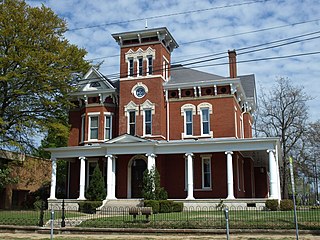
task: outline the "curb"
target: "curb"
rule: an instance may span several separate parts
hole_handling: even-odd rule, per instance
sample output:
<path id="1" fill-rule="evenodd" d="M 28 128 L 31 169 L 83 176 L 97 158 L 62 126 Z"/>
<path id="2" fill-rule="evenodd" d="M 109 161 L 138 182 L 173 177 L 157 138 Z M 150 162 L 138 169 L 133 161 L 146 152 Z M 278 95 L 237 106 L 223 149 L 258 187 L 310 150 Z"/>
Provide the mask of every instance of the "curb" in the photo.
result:
<path id="1" fill-rule="evenodd" d="M 90 235 L 106 233 L 121 233 L 126 234 L 131 233 L 148 234 L 146 233 L 169 234 L 192 234 L 213 235 L 226 234 L 226 229 L 161 229 L 145 228 L 147 229 L 139 228 L 87 228 L 67 227 L 61 228 L 53 228 L 55 234 L 86 234 Z M 47 227 L 25 226 L 5 225 L 0 225 L 0 233 L 33 233 L 46 234 L 50 233 L 51 228 Z M 229 234 L 271 234 L 276 234 L 280 235 L 295 234 L 295 229 L 288 229 L 281 230 L 275 229 L 231 229 Z M 299 230 L 299 234 L 304 235 L 310 234 L 311 235 L 320 235 L 320 230 Z"/>

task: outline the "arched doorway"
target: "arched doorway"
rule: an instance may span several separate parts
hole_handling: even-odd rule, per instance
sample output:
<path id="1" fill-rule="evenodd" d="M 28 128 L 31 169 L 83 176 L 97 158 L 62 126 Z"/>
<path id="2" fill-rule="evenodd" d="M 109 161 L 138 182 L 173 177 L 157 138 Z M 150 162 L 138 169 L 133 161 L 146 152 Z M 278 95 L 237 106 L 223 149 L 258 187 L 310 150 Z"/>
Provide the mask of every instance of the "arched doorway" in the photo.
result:
<path id="1" fill-rule="evenodd" d="M 143 182 L 143 174 L 144 172 L 147 168 L 147 164 L 145 160 L 143 159 L 134 159 L 132 160 L 131 169 L 131 198 L 142 198 Z"/>

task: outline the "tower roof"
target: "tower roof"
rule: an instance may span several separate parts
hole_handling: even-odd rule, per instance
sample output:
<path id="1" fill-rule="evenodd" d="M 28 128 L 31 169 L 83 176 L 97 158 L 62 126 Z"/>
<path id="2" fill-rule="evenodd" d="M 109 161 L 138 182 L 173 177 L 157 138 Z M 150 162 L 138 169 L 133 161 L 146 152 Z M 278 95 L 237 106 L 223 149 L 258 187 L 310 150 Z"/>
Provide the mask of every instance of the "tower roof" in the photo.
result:
<path id="1" fill-rule="evenodd" d="M 176 48 L 179 46 L 166 27 L 160 27 L 162 28 L 157 28 L 149 29 L 147 28 L 142 30 L 126 32 L 112 34 L 113 37 L 118 43 L 121 47 L 124 46 L 141 45 L 153 43 L 159 43 L 159 42 L 163 43 L 170 52 L 171 52 Z"/>

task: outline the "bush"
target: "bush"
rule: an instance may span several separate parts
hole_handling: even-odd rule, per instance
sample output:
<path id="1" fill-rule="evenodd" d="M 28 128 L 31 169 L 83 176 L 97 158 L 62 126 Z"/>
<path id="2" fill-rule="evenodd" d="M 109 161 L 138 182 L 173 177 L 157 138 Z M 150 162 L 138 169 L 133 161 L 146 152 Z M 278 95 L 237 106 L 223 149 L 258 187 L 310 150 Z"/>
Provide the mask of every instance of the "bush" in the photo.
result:
<path id="1" fill-rule="evenodd" d="M 40 199 L 36 200 L 33 204 L 35 210 L 40 210 L 46 208 L 46 202 Z"/>
<path id="2" fill-rule="evenodd" d="M 102 201 L 84 201 L 79 203 L 79 211 L 85 213 L 93 214 L 96 213 L 96 208 L 100 207 L 102 205 Z"/>
<path id="3" fill-rule="evenodd" d="M 155 200 L 145 200 L 144 202 L 144 206 L 147 207 L 152 207 L 153 212 L 154 214 L 159 213 L 160 206 L 159 205 L 159 201 Z"/>
<path id="4" fill-rule="evenodd" d="M 280 203 L 280 210 L 283 211 L 290 211 L 294 209 L 294 205 L 292 200 L 288 199 L 283 199 L 285 200 L 281 200 Z"/>
<path id="5" fill-rule="evenodd" d="M 159 202 L 160 208 L 159 212 L 162 213 L 168 213 L 172 212 L 172 209 L 173 201 L 167 200 L 160 200 Z"/>
<path id="6" fill-rule="evenodd" d="M 104 179 L 101 172 L 98 163 L 95 168 L 91 179 L 87 190 L 85 194 L 87 199 L 93 201 L 101 201 L 105 199 L 106 195 L 105 188 L 105 184 Z"/>
<path id="7" fill-rule="evenodd" d="M 265 204 L 266 208 L 272 211 L 277 211 L 279 209 L 279 205 L 278 200 L 274 199 L 270 200 L 267 200 Z"/>
<path id="8" fill-rule="evenodd" d="M 172 212 L 182 212 L 183 210 L 183 206 L 184 206 L 182 202 L 173 202 L 172 205 Z"/>

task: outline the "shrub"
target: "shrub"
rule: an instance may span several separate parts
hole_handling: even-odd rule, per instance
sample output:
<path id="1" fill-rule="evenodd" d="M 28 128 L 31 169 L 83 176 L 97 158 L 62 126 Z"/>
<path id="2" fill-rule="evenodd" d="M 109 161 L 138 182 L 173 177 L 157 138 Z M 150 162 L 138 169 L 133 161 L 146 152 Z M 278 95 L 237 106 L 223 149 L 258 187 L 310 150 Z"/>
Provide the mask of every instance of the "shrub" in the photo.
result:
<path id="1" fill-rule="evenodd" d="M 183 206 L 184 206 L 182 202 L 173 202 L 172 205 L 172 212 L 182 212 L 183 210 Z"/>
<path id="2" fill-rule="evenodd" d="M 290 211 L 294 209 L 294 205 L 292 200 L 288 199 L 283 199 L 285 200 L 281 200 L 280 203 L 280 210 L 283 211 Z"/>
<path id="3" fill-rule="evenodd" d="M 267 200 L 265 204 L 266 208 L 272 211 L 277 211 L 279 209 L 279 205 L 278 200 L 274 199 L 270 199 L 272 200 Z"/>
<path id="4" fill-rule="evenodd" d="M 168 197 L 168 195 L 164 188 L 160 186 L 160 175 L 156 168 L 154 167 L 150 170 L 146 169 L 143 175 L 143 189 L 142 193 L 145 200 L 166 200 Z"/>
<path id="5" fill-rule="evenodd" d="M 159 202 L 160 208 L 159 212 L 162 213 L 168 213 L 172 212 L 172 209 L 173 201 L 167 200 L 160 200 Z"/>
<path id="6" fill-rule="evenodd" d="M 102 205 L 102 201 L 84 201 L 79 203 L 79 211 L 84 213 L 88 213 L 91 214 L 96 213 L 96 208 L 100 207 Z"/>
<path id="7" fill-rule="evenodd" d="M 99 201 L 104 200 L 106 196 L 104 179 L 101 172 L 99 168 L 99 167 L 98 163 L 95 168 L 87 190 L 85 196 L 86 194 L 86 198 L 91 201 Z"/>
<path id="8" fill-rule="evenodd" d="M 154 214 L 159 213 L 160 206 L 159 205 L 159 201 L 155 200 L 145 200 L 144 202 L 144 206 L 147 207 L 152 207 L 153 212 Z"/>

